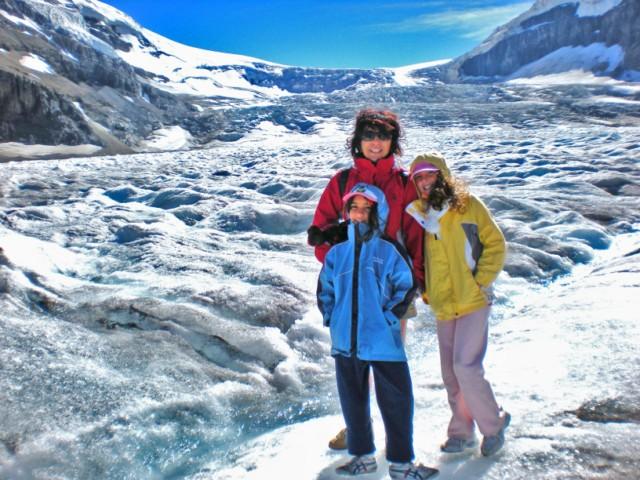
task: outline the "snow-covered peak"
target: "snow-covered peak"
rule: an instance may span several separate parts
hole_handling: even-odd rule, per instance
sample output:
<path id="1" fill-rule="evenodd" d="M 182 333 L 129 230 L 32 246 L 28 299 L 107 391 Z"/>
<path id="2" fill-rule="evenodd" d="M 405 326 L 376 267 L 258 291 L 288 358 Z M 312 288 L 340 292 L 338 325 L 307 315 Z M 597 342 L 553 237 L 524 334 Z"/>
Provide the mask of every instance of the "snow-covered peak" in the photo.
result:
<path id="1" fill-rule="evenodd" d="M 243 76 L 245 68 L 256 69 L 279 75 L 283 66 L 253 57 L 212 51 L 191 47 L 171 40 L 144 28 L 133 19 L 116 8 L 95 0 L 55 0 L 48 2 L 37 0 L 30 0 L 24 4 L 22 16 L 0 8 L 0 13 L 8 21 L 32 34 L 45 38 L 50 44 L 54 32 L 62 33 L 75 42 L 114 59 L 120 59 L 135 68 L 147 72 L 146 76 L 155 87 L 172 93 L 246 100 L 268 97 L 273 98 L 281 96 L 284 92 L 279 87 L 254 85 Z"/>
<path id="2" fill-rule="evenodd" d="M 81 1 L 72 2 L 74 1 L 61 2 L 57 0 L 54 2 L 46 2 L 38 0 L 33 0 L 28 3 L 33 10 L 48 20 L 53 30 L 64 31 L 75 40 L 111 57 L 116 57 L 113 46 L 103 39 L 98 37 L 91 32 L 82 13 L 82 6 L 89 6 L 89 2 Z M 120 13 L 119 17 L 126 17 L 126 23 L 135 23 L 132 19 Z M 37 30 L 42 31 L 42 26 Z M 46 36 L 46 32 L 41 32 Z"/>
<path id="3" fill-rule="evenodd" d="M 537 15 L 563 4 L 578 4 L 576 15 L 581 17 L 590 16 L 599 16 L 604 14 L 621 3 L 623 0 L 572 0 L 537 0 L 528 13 L 527 17 Z"/>
<path id="4" fill-rule="evenodd" d="M 118 21 L 131 26 L 133 28 L 140 28 L 140 25 L 132 18 L 116 8 L 110 5 L 100 2 L 92 0 L 64 0 L 66 1 L 57 0 L 58 3 L 63 5 L 71 3 L 75 4 L 81 7 L 85 7 L 91 9 L 105 17 L 113 21 Z"/>
<path id="5" fill-rule="evenodd" d="M 435 61 L 425 62 L 399 67 L 390 68 L 388 69 L 393 75 L 396 83 L 401 86 L 412 86 L 421 84 L 421 80 L 414 75 L 414 73 L 420 70 L 446 64 L 452 60 L 450 59 L 444 59 Z"/>
<path id="6" fill-rule="evenodd" d="M 115 8 L 95 0 L 77 0 L 45 2 L 41 0 L 27 0 L 17 9 L 22 10 L 23 16 L 16 16 L 11 14 L 16 8 L 2 14 L 10 21 L 21 28 L 27 28 L 36 35 L 45 37 L 48 43 L 56 43 L 55 36 L 64 33 L 66 45 L 69 40 L 108 56 L 116 62 L 121 61 L 134 68 L 139 80 L 165 92 L 205 97 L 216 101 L 236 103 L 271 101 L 277 98 L 295 93 L 308 93 L 329 92 L 358 85 L 393 82 L 393 75 L 387 70 L 327 69 L 307 68 L 288 66 L 244 55 L 211 51 L 181 44 L 144 28 L 130 17 Z"/>
<path id="7" fill-rule="evenodd" d="M 205 64 L 211 66 L 233 65 L 252 66 L 259 64 L 275 66 L 285 66 L 253 57 L 242 55 L 208 50 L 190 46 L 176 42 L 163 36 L 142 27 L 141 31 L 148 40 L 158 49 L 172 54 L 186 62 L 193 64 Z"/>
<path id="8" fill-rule="evenodd" d="M 276 87 L 264 87 L 253 85 L 243 76 L 244 68 L 259 68 L 279 74 L 283 66 L 252 57 L 206 50 L 181 44 L 141 27 L 138 34 L 130 33 L 121 37 L 132 47 L 127 51 L 118 49 L 117 54 L 128 64 L 151 73 L 163 81 L 153 81 L 156 87 L 175 93 L 209 96 L 216 96 L 247 100 L 253 99 L 257 96 L 277 97 L 287 93 Z"/>

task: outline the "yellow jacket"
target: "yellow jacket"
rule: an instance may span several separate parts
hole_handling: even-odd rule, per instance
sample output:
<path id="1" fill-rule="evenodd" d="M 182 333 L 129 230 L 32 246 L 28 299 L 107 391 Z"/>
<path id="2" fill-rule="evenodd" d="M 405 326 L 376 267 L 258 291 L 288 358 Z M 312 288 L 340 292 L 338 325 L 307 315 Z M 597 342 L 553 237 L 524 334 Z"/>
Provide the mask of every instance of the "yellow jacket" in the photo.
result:
<path id="1" fill-rule="evenodd" d="M 416 200 L 407 206 L 406 212 L 426 229 L 424 233 L 425 283 L 425 299 L 431 306 L 438 320 L 450 320 L 474 312 L 490 303 L 487 292 L 502 269 L 506 254 L 506 243 L 503 235 L 487 208 L 479 198 L 471 195 L 465 212 L 461 213 L 448 209 L 441 212 L 430 210 L 427 216 L 417 208 L 421 200 Z"/>

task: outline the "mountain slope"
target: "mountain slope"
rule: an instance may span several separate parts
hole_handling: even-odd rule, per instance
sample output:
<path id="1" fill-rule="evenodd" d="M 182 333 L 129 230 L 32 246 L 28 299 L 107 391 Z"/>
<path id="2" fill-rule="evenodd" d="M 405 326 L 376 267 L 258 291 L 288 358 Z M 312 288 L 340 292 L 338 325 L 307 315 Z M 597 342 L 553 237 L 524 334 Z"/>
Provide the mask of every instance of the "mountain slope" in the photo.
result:
<path id="1" fill-rule="evenodd" d="M 236 140 L 264 120 L 304 133 L 315 125 L 301 110 L 283 112 L 287 98 L 297 94 L 323 94 L 374 86 L 416 86 L 436 79 L 452 82 L 502 81 L 575 70 L 580 70 L 627 80 L 640 79 L 640 2 L 636 0 L 538 0 L 531 9 L 499 29 L 477 48 L 447 64 L 437 62 L 394 69 L 322 69 L 285 66 L 246 56 L 209 51 L 182 45 L 147 30 L 118 10 L 95 0 L 0 0 L 0 160 L 32 156 L 36 145 L 60 146 L 57 156 L 66 156 L 71 151 L 100 154 L 197 148 L 218 140 Z"/>
<path id="2" fill-rule="evenodd" d="M 324 92 L 356 87 L 363 84 L 392 82 L 393 75 L 390 71 L 310 69 L 284 66 L 249 57 L 208 51 L 182 45 L 147 30 L 113 7 L 91 0 L 58 1 L 54 0 L 0 0 L 0 142 L 20 142 L 25 144 L 76 145 L 87 144 L 102 147 L 102 153 L 120 153 L 149 149 L 151 144 L 147 140 L 171 126 L 186 141 L 172 148 L 196 146 L 226 135 L 224 117 L 216 108 L 270 102 L 285 95 Z"/>
<path id="3" fill-rule="evenodd" d="M 155 88 L 116 54 L 112 45 L 119 45 L 116 36 L 110 36 L 119 24 L 114 22 L 113 30 L 107 29 L 82 3 L 2 0 L 0 8 L 0 140 L 30 144 L 67 145 L 92 144 L 104 147 L 105 152 L 118 153 L 131 152 L 138 139 L 147 135 L 156 127 L 180 114 L 188 113 L 189 107 L 187 103 Z"/>
<path id="4" fill-rule="evenodd" d="M 445 78 L 454 81 L 493 81 L 559 73 L 577 69 L 627 80 L 640 79 L 640 3 L 636 0 L 586 0 L 574 1 L 552 0 L 538 0 L 531 9 L 495 31 L 487 40 L 470 52 L 456 59 L 446 70 Z"/>

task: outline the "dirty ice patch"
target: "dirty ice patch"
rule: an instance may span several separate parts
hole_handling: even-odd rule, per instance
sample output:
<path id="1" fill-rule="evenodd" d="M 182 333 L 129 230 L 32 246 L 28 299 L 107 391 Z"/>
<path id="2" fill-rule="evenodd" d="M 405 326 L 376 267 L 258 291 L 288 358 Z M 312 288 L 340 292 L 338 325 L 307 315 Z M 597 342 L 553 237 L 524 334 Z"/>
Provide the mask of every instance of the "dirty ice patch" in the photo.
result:
<path id="1" fill-rule="evenodd" d="M 51 66 L 47 63 L 40 57 L 34 54 L 29 54 L 24 56 L 20 59 L 20 63 L 24 66 L 32 70 L 37 71 L 43 73 L 52 74 L 56 73 Z"/>
<path id="2" fill-rule="evenodd" d="M 191 144 L 192 138 L 191 134 L 186 130 L 181 127 L 176 125 L 155 130 L 150 138 L 143 143 L 144 148 L 166 151 L 174 151 L 188 148 Z"/>
<path id="3" fill-rule="evenodd" d="M 0 144 L 0 161 L 5 160 L 15 160 L 34 159 L 51 156 L 56 156 L 58 157 L 67 155 L 72 156 L 84 155 L 88 156 L 92 155 L 101 150 L 100 146 L 89 144 L 77 145 L 73 146 L 69 145 L 43 145 L 39 144 L 29 145 L 18 142 L 9 142 Z"/>

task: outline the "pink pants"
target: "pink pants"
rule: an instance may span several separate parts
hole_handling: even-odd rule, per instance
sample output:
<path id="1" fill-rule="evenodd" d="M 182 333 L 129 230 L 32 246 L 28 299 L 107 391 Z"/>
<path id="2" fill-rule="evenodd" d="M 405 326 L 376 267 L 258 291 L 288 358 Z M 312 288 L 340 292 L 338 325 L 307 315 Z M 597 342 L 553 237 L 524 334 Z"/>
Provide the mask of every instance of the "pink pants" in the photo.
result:
<path id="1" fill-rule="evenodd" d="M 495 435 L 503 427 L 499 409 L 490 385 L 484 377 L 484 369 L 482 364 L 486 351 L 488 339 L 488 320 L 490 307 L 488 306 L 457 319 L 445 321 L 437 321 L 437 332 L 439 344 L 442 377 L 446 388 L 452 415 L 448 428 L 448 437 L 467 439 L 472 438 L 474 431 L 474 420 L 483 436 Z"/>

